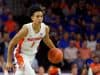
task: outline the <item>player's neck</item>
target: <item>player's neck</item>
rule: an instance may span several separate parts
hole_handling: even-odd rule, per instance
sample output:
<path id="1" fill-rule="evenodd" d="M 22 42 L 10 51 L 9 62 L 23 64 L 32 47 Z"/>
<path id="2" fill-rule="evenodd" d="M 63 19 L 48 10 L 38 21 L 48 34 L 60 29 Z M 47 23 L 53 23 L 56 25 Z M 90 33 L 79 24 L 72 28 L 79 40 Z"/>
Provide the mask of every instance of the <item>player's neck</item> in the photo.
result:
<path id="1" fill-rule="evenodd" d="M 32 26 L 36 33 L 40 31 L 41 25 L 42 24 L 37 24 L 33 22 Z"/>

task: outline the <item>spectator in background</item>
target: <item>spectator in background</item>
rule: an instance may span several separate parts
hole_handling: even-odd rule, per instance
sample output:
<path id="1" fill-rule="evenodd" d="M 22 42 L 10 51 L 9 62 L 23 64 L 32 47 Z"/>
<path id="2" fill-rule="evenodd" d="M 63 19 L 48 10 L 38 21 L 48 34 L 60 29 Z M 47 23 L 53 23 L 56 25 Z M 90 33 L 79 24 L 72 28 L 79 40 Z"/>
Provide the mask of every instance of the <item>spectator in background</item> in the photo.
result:
<path id="1" fill-rule="evenodd" d="M 78 74 L 76 75 L 80 75 L 82 71 L 82 69 L 84 65 L 85 64 L 83 58 L 82 60 L 79 50 L 77 53 L 77 57 L 73 62 L 73 64 L 74 68 L 72 66 L 72 70 L 75 68 L 78 69 L 73 71 L 76 73 Z M 76 65 L 76 66 L 75 67 L 75 65 Z"/>
<path id="2" fill-rule="evenodd" d="M 68 16 L 70 14 L 70 10 L 68 4 L 63 0 L 61 0 L 60 7 L 62 10 L 62 14 L 63 12 L 64 16 Z"/>
<path id="3" fill-rule="evenodd" d="M 59 36 L 59 40 L 62 39 L 65 32 L 65 31 L 62 25 L 59 25 L 59 26 L 57 31 Z"/>
<path id="4" fill-rule="evenodd" d="M 56 15 L 55 15 L 53 19 L 53 24 L 52 22 L 50 26 L 55 29 L 59 29 L 57 28 L 61 25 L 60 20 L 60 16 Z"/>
<path id="5" fill-rule="evenodd" d="M 87 67 L 85 63 L 83 62 L 82 61 L 81 59 L 81 62 L 78 62 L 77 60 L 77 64 L 75 63 L 73 64 L 72 69 L 72 75 L 87 75 Z M 79 66 L 82 62 L 83 64 L 81 65 L 80 69 Z"/>
<path id="6" fill-rule="evenodd" d="M 81 16 L 78 20 L 78 24 L 81 30 L 80 32 L 83 36 L 86 32 L 86 29 L 87 25 L 86 27 L 86 22 Z"/>
<path id="7" fill-rule="evenodd" d="M 76 34 L 75 32 L 68 33 L 71 34 L 69 36 L 69 40 L 73 39 L 74 40 L 75 40 Z"/>
<path id="8" fill-rule="evenodd" d="M 90 65 L 94 62 L 93 59 L 96 55 L 95 54 L 94 52 L 91 52 L 91 57 L 85 61 L 87 67 L 88 69 Z"/>
<path id="9" fill-rule="evenodd" d="M 62 39 L 59 40 L 57 44 L 58 48 L 61 48 L 63 50 L 69 46 L 69 42 L 68 39 L 69 41 L 69 36 L 68 32 L 65 32 Z"/>
<path id="10" fill-rule="evenodd" d="M 8 46 L 10 40 L 9 37 L 9 33 L 5 32 L 4 33 L 3 39 L 5 47 L 4 50 L 4 60 L 7 61 L 7 58 Z"/>
<path id="11" fill-rule="evenodd" d="M 55 66 L 50 66 L 48 70 L 48 75 L 61 75 L 61 71 L 60 68 L 59 68 Z"/>
<path id="12" fill-rule="evenodd" d="M 83 47 L 79 49 L 80 54 L 83 61 L 84 59 L 85 63 L 87 59 L 91 58 L 91 51 L 88 47 L 87 49 L 87 41 L 83 41 L 82 46 Z"/>
<path id="13" fill-rule="evenodd" d="M 78 69 L 77 64 L 72 64 L 72 68 L 71 71 L 72 75 L 78 75 Z"/>
<path id="14" fill-rule="evenodd" d="M 8 19 L 5 23 L 5 27 L 4 30 L 9 33 L 13 32 L 15 30 L 16 24 L 16 23 L 13 19 L 13 14 L 11 13 L 8 14 Z"/>
<path id="15" fill-rule="evenodd" d="M 99 15 L 99 11 L 97 7 L 96 8 L 96 4 L 93 3 L 91 11 L 92 15 Z"/>
<path id="16" fill-rule="evenodd" d="M 18 23 L 16 23 L 14 31 L 12 31 L 9 35 L 10 40 L 11 39 L 15 36 L 18 31 L 19 31 L 20 27 Z"/>
<path id="17" fill-rule="evenodd" d="M 100 58 L 96 56 L 94 58 L 94 63 L 91 64 L 88 72 L 90 74 L 89 72 L 93 72 L 91 73 L 94 75 L 100 75 Z M 91 70 L 91 71 L 90 71 L 90 70 Z"/>
<path id="18" fill-rule="evenodd" d="M 87 36 L 90 36 L 91 34 L 95 36 L 96 36 L 97 32 L 95 29 L 95 24 L 89 24 L 91 25 L 87 26 L 87 28 L 86 32 Z"/>
<path id="19" fill-rule="evenodd" d="M 85 6 L 85 1 L 80 0 L 78 4 L 78 7 L 76 9 L 76 14 L 80 16 L 85 16 L 87 14 L 87 10 Z"/>
<path id="20" fill-rule="evenodd" d="M 87 22 L 89 22 L 91 20 L 91 17 L 92 17 L 92 12 L 91 12 L 91 9 L 92 9 L 92 4 L 89 3 L 86 3 L 85 7 L 86 6 L 86 9 L 87 9 L 87 15 L 86 16 L 87 18 L 85 20 L 88 20 Z M 86 17 L 84 16 L 84 17 Z M 89 19 L 89 20 L 88 19 Z"/>
<path id="21" fill-rule="evenodd" d="M 4 35 L 1 31 L 0 34 L 0 72 L 7 73 L 8 73 L 7 69 L 5 67 L 5 63 L 6 63 L 4 58 L 5 56 L 5 51 L 6 53 L 5 48 Z"/>
<path id="22" fill-rule="evenodd" d="M 99 30 L 100 27 L 99 16 L 93 15 L 92 20 L 92 22 L 95 26 L 95 30 L 96 32 L 100 32 L 100 28 Z"/>
<path id="23" fill-rule="evenodd" d="M 11 11 L 8 7 L 4 6 L 3 7 L 3 12 L 0 16 L 0 17 L 2 20 L 4 22 L 8 20 L 8 13 L 11 13 Z"/>
<path id="24" fill-rule="evenodd" d="M 70 40 L 69 45 L 68 47 L 64 49 L 64 57 L 66 69 L 67 67 L 70 71 L 71 68 L 71 65 L 73 61 L 77 58 L 77 52 L 78 50 L 75 46 L 75 41 L 74 40 Z"/>
<path id="25" fill-rule="evenodd" d="M 71 7 L 70 13 L 71 15 L 75 15 L 76 13 L 76 9 L 78 5 L 77 3 L 73 3 L 73 5 Z"/>
<path id="26" fill-rule="evenodd" d="M 83 36 L 83 40 L 88 41 L 88 35 L 84 34 Z"/>
<path id="27" fill-rule="evenodd" d="M 85 66 L 83 66 L 81 75 L 87 75 L 88 72 L 86 64 L 83 65 Z"/>
<path id="28" fill-rule="evenodd" d="M 4 11 L 5 5 L 4 0 L 0 0 L 0 18 L 3 22 L 4 18 Z"/>
<path id="29" fill-rule="evenodd" d="M 96 24 L 98 21 L 97 16 L 95 15 L 93 15 L 92 19 L 92 23 Z"/>
<path id="30" fill-rule="evenodd" d="M 88 15 L 84 16 L 83 17 L 87 24 L 92 22 L 92 15 L 91 10 L 90 12 L 88 9 L 87 14 Z"/>
<path id="31" fill-rule="evenodd" d="M 44 22 L 49 25 L 52 23 L 52 15 L 53 13 L 51 8 L 48 8 L 45 14 L 44 18 Z"/>
<path id="32" fill-rule="evenodd" d="M 66 25 L 66 26 L 65 30 L 70 33 L 72 32 L 75 33 L 80 32 L 80 27 L 79 29 L 78 24 L 77 26 L 74 20 L 75 19 L 71 19 L 69 25 Z"/>
<path id="33" fill-rule="evenodd" d="M 62 38 L 63 35 L 65 31 L 61 23 L 61 21 L 60 16 L 56 15 L 55 22 L 51 24 L 51 29 L 52 27 L 55 31 L 56 29 L 57 36 L 58 38 L 57 37 L 58 40 L 57 41 Z M 54 38 L 55 38 L 55 37 L 54 36 Z"/>
<path id="34" fill-rule="evenodd" d="M 38 74 L 36 75 L 44 75 L 45 74 L 45 70 L 43 66 L 40 66 L 38 70 Z"/>
<path id="35" fill-rule="evenodd" d="M 99 57 L 100 59 L 100 43 L 97 43 L 96 48 L 95 52 L 94 50 L 95 55 Z"/>
<path id="36" fill-rule="evenodd" d="M 100 43 L 100 32 L 98 33 L 97 33 L 96 37 L 97 43 Z"/>
<path id="37" fill-rule="evenodd" d="M 89 37 L 89 40 L 87 42 L 87 48 L 90 48 L 91 51 L 95 51 L 96 49 L 96 42 L 95 37 L 92 33 Z"/>
<path id="38" fill-rule="evenodd" d="M 82 39 L 81 34 L 76 34 L 75 46 L 77 49 L 81 48 Z"/>
<path id="39" fill-rule="evenodd" d="M 63 15 L 62 10 L 60 7 L 60 1 L 53 1 L 51 5 L 52 10 L 54 14 L 59 15 Z"/>

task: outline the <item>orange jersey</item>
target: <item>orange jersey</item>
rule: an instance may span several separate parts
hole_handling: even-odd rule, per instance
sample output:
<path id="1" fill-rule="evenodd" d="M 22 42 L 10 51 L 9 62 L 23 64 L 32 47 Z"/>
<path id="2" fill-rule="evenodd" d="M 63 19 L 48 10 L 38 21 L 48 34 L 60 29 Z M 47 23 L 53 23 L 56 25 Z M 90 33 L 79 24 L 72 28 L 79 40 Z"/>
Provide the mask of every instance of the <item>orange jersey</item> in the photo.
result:
<path id="1" fill-rule="evenodd" d="M 82 59 L 86 59 L 90 58 L 91 54 L 91 50 L 88 48 L 85 49 L 81 48 L 80 50 L 79 48 L 80 54 Z"/>
<path id="2" fill-rule="evenodd" d="M 15 30 L 16 25 L 17 24 L 13 21 L 8 20 L 5 24 L 5 31 L 9 32 L 9 33 Z"/>

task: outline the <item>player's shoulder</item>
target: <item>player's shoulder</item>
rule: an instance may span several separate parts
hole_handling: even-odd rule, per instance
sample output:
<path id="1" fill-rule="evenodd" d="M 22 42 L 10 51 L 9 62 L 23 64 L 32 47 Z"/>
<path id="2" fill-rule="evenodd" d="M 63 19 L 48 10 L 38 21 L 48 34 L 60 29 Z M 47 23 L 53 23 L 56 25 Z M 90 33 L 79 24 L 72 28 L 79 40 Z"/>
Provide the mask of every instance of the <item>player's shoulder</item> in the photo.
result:
<path id="1" fill-rule="evenodd" d="M 31 25 L 33 24 L 31 23 L 27 23 L 22 26 L 25 28 L 27 28 Z"/>
<path id="2" fill-rule="evenodd" d="M 42 22 L 42 25 L 47 29 L 49 29 L 49 26 L 46 24 Z"/>
<path id="3" fill-rule="evenodd" d="M 24 24 L 22 27 L 22 29 L 27 30 L 28 30 L 29 26 L 33 23 L 26 23 L 28 24 Z"/>
<path id="4" fill-rule="evenodd" d="M 27 26 L 32 25 L 32 22 L 28 23 L 27 23 L 22 26 Z"/>

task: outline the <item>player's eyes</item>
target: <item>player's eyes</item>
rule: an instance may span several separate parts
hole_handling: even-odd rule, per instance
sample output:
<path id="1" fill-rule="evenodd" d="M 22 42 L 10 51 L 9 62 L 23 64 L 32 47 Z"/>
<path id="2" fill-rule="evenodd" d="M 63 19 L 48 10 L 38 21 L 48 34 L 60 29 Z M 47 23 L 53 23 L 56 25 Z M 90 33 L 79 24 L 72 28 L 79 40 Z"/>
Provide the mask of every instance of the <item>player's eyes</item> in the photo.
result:
<path id="1" fill-rule="evenodd" d="M 38 17 L 36 18 L 42 17 L 44 16 L 40 15 L 35 17 Z"/>

